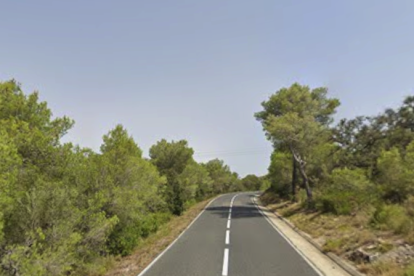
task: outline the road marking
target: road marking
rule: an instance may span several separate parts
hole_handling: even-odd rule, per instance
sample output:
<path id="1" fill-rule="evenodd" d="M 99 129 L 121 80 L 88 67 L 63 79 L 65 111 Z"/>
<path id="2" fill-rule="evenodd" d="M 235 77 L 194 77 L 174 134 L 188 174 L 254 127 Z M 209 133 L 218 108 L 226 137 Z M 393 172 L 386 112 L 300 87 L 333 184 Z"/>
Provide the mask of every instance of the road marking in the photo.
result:
<path id="1" fill-rule="evenodd" d="M 227 249 L 224 249 L 224 258 L 223 263 L 222 276 L 227 276 L 228 274 L 228 267 L 229 253 L 229 249 L 225 248 Z"/>
<path id="2" fill-rule="evenodd" d="M 229 213 L 227 223 L 227 227 L 225 240 L 225 244 L 228 245 L 230 244 L 230 230 L 232 210 L 233 205 L 235 198 L 240 194 L 235 194 L 231 200 L 229 208 Z M 222 272 L 222 276 L 227 276 L 228 274 L 228 269 L 229 253 L 229 249 L 225 247 L 224 251 L 223 268 Z"/>
<path id="3" fill-rule="evenodd" d="M 211 200 L 198 215 L 187 227 L 170 245 L 153 260 L 141 273 L 136 276 L 142 276 L 159 260 L 175 243 L 179 240 L 181 236 L 185 234 L 187 231 L 198 219 L 205 211 L 211 204 L 214 201 L 219 198 L 223 196 L 224 195 L 219 195 Z"/>
<path id="4" fill-rule="evenodd" d="M 228 220 L 231 220 L 232 209 L 235 198 L 240 194 L 237 194 L 233 196 L 230 203 L 229 212 Z"/>
<path id="5" fill-rule="evenodd" d="M 225 243 L 227 246 L 230 242 L 230 230 L 226 230 L 226 236 Z"/>
<path id="6" fill-rule="evenodd" d="M 255 199 L 250 200 L 252 201 L 257 209 L 260 213 L 276 231 L 281 235 L 296 252 L 309 264 L 311 268 L 313 268 L 316 273 L 321 276 L 326 276 L 311 260 L 304 255 L 298 247 L 294 245 L 290 239 L 283 233 L 259 207 Z"/>

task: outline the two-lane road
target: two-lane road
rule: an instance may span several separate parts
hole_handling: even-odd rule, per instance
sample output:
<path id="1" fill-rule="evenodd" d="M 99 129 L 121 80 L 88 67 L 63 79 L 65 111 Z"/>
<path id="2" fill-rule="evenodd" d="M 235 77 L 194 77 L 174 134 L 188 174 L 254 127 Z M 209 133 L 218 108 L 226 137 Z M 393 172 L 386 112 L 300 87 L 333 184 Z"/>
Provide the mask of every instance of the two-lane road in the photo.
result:
<path id="1" fill-rule="evenodd" d="M 320 275 L 304 259 L 273 227 L 262 215 L 252 201 L 253 193 L 226 194 L 214 200 L 184 234 L 161 256 L 139 276 L 218 276 L 222 275 L 235 276 L 251 276 L 255 275 L 270 276 L 316 276 Z"/>

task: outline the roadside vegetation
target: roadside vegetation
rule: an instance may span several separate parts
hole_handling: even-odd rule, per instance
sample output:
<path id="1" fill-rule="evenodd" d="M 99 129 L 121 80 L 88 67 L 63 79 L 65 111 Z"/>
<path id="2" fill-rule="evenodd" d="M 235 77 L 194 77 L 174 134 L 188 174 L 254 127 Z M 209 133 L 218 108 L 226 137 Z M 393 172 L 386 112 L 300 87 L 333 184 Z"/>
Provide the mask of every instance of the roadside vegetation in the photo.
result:
<path id="1" fill-rule="evenodd" d="M 142 272 L 156 257 L 176 239 L 204 208 L 211 199 L 207 199 L 194 205 L 184 212 L 182 216 L 175 216 L 155 233 L 145 238 L 141 242 L 130 255 L 123 257 L 114 257 L 110 268 L 104 276 L 135 276 Z M 94 274 L 89 275 L 94 276 Z"/>
<path id="2" fill-rule="evenodd" d="M 362 116 L 352 119 L 342 119 L 334 126 L 333 117 L 340 103 L 338 99 L 330 98 L 326 88 L 312 88 L 295 83 L 290 87 L 279 90 L 262 103 L 262 110 L 254 115 L 261 124 L 267 137 L 272 143 L 274 148 L 266 180 L 271 185 L 262 197 L 262 201 L 292 221 L 299 228 L 312 235 L 326 250 L 343 256 L 359 265 L 360 270 L 371 275 L 413 275 L 414 246 L 414 97 L 410 96 L 403 100 L 401 106 L 395 109 L 389 109 L 375 116 Z"/>
<path id="3" fill-rule="evenodd" d="M 70 143 L 62 143 L 61 139 L 74 125 L 74 121 L 67 117 L 55 118 L 45 102 L 39 101 L 38 93 L 25 94 L 14 80 L 0 83 L 0 275 L 27 276 L 46 275 L 104 275 L 115 256 L 127 256 L 148 240 L 155 233 L 195 204 L 221 193 L 251 189 L 255 190 L 262 185 L 261 180 L 251 176 L 242 179 L 220 160 L 212 160 L 203 164 L 196 162 L 193 157 L 194 151 L 185 140 L 175 141 L 161 140 L 150 148 L 149 159 L 143 157 L 143 152 L 122 125 L 117 125 L 105 135 L 99 152 Z"/>

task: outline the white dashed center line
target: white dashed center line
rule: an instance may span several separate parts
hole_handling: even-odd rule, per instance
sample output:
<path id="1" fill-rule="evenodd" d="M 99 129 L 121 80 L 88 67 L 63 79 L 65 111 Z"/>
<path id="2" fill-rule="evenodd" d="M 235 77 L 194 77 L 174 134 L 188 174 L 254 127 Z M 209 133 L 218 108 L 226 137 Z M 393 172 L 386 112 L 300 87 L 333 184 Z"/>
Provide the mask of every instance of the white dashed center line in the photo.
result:
<path id="1" fill-rule="evenodd" d="M 231 200 L 229 210 L 228 218 L 227 223 L 227 227 L 225 240 L 225 244 L 226 246 L 230 244 L 230 229 L 231 223 L 232 209 L 234 201 L 238 194 L 236 194 Z M 225 247 L 224 252 L 223 265 L 222 276 L 226 276 L 228 275 L 228 271 L 229 253 L 229 249 Z"/>
<path id="2" fill-rule="evenodd" d="M 228 274 L 228 265 L 229 253 L 229 249 L 225 248 L 227 249 L 224 249 L 224 259 L 222 273 L 223 276 L 227 276 Z"/>
<path id="3" fill-rule="evenodd" d="M 226 231 L 226 235 L 225 244 L 228 245 L 229 245 L 230 241 L 230 230 L 228 230 Z"/>

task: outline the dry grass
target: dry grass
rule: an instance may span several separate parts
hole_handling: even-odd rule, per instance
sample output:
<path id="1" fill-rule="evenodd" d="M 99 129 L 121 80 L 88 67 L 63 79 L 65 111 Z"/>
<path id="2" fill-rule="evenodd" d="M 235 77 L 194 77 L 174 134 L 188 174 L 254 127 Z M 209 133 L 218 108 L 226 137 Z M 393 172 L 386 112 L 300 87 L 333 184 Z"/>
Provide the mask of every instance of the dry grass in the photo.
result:
<path id="1" fill-rule="evenodd" d="M 353 216 L 340 216 L 310 211 L 302 207 L 300 203 L 284 202 L 279 202 L 268 206 L 272 211 L 277 212 L 281 215 L 287 218 L 297 227 L 301 230 L 309 234 L 318 241 L 325 251 L 333 252 L 340 255 L 364 245 L 372 243 L 377 239 L 376 234 L 368 226 L 370 215 L 364 212 L 361 212 Z"/>
<path id="2" fill-rule="evenodd" d="M 287 202 L 284 200 L 279 198 L 277 194 L 271 191 L 266 191 L 265 193 L 261 195 L 260 199 L 263 204 L 266 205 L 274 204 L 280 202 Z"/>
<path id="3" fill-rule="evenodd" d="M 181 216 L 173 218 L 157 232 L 143 241 L 132 255 L 118 259 L 110 270 L 104 276 L 136 276 L 160 253 L 172 242 L 176 239 L 179 235 L 204 208 L 210 200 L 206 200 L 197 204 L 192 207 Z"/>
<path id="4" fill-rule="evenodd" d="M 365 248 L 374 245 L 372 250 L 376 252 L 383 253 L 387 252 L 393 249 L 396 241 L 401 240 L 402 236 L 389 231 L 374 229 L 370 224 L 373 212 L 369 208 L 360 211 L 352 215 L 336 215 L 311 211 L 303 208 L 301 204 L 288 201 L 284 201 L 279 199 L 273 201 L 269 195 L 266 199 L 268 203 L 267 206 L 271 211 L 276 212 L 286 218 L 299 229 L 308 234 L 327 252 L 332 252 L 345 258 L 352 252 L 361 247 Z M 393 261 L 387 262 L 376 262 L 369 264 L 362 264 L 358 266 L 359 271 L 371 276 L 414 276 L 414 266 L 406 268 L 402 265 Z M 414 241 L 414 233 L 410 233 L 409 237 Z"/>
<path id="5" fill-rule="evenodd" d="M 404 269 L 397 264 L 392 262 L 378 262 L 380 263 L 368 264 L 364 264 L 359 266 L 359 270 L 363 273 L 374 276 L 405 276 Z"/>

